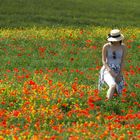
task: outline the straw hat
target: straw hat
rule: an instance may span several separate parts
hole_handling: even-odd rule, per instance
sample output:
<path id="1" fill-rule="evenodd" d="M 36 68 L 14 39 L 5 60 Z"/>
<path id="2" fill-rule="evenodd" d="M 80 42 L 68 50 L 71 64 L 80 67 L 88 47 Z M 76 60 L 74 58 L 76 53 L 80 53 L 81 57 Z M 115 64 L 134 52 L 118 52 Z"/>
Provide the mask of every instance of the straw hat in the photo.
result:
<path id="1" fill-rule="evenodd" d="M 116 29 L 112 29 L 114 30 L 111 30 L 110 34 L 108 34 L 107 40 L 111 42 L 118 41 L 120 41 L 124 39 L 124 37 L 120 32 L 120 30 Z"/>

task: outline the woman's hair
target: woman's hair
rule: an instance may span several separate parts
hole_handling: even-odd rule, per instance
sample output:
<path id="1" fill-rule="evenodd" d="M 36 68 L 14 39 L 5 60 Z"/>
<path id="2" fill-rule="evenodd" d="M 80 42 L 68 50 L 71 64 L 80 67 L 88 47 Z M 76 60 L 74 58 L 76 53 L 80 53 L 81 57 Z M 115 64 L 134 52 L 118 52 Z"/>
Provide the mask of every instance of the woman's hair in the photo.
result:
<path id="1" fill-rule="evenodd" d="M 122 40 L 118 42 L 120 42 L 120 44 L 122 44 Z M 113 42 L 110 43 L 113 44 Z"/>

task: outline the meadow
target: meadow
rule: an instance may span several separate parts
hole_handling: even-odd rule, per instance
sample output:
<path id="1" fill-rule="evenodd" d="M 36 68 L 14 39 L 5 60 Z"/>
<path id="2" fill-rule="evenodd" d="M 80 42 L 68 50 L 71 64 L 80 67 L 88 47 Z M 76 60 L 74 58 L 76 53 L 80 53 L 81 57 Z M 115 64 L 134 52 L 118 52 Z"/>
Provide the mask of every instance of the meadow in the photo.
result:
<path id="1" fill-rule="evenodd" d="M 97 89 L 99 71 L 102 65 L 101 58 L 101 50 L 102 46 L 106 41 L 106 35 L 112 28 L 90 27 L 84 28 L 64 28 L 66 27 L 35 29 L 37 28 L 27 29 L 0 29 L 0 50 L 1 62 L 0 69 L 1 73 L 0 88 L 0 140 L 4 139 L 8 140 L 12 139 L 17 140 L 30 139 L 51 140 L 58 139 L 63 140 L 100 139 L 117 139 L 121 140 L 126 139 L 140 139 L 140 126 L 139 122 L 140 116 L 139 107 L 140 96 L 139 94 L 140 88 L 139 79 L 140 69 L 139 65 L 140 37 L 140 30 L 137 28 L 123 28 L 122 31 L 125 36 L 125 42 L 128 50 L 127 55 L 126 64 L 124 72 L 125 80 L 125 87 L 121 97 L 119 97 L 115 94 L 113 99 L 109 101 L 105 101 L 107 86 L 104 86 L 103 90 L 99 93 Z"/>
<path id="2" fill-rule="evenodd" d="M 57 0 L 0 0 L 0 140 L 101 140 L 135 140 L 140 139 L 140 85 L 139 81 L 140 77 L 140 26 L 139 21 L 140 5 L 139 0 L 117 0 L 117 1 L 107 0 Z M 105 44 L 107 35 L 112 28 L 119 28 L 125 36 L 124 42 L 127 47 L 127 52 L 125 68 L 123 72 L 125 80 L 125 86 L 121 96 L 114 95 L 112 100 L 106 100 L 107 85 L 104 86 L 100 93 L 97 88 L 98 86 L 99 71 L 102 65 L 101 58 L 101 52 L 103 44 Z"/>

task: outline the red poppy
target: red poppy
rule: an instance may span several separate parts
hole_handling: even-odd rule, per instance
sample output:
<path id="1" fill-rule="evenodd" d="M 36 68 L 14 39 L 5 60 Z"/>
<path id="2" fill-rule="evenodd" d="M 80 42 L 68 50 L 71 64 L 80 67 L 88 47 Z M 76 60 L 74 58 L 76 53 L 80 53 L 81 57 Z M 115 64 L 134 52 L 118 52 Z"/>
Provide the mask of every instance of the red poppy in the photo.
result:
<path id="1" fill-rule="evenodd" d="M 29 85 L 35 85 L 35 82 L 32 80 L 30 80 L 29 83 Z"/>
<path id="2" fill-rule="evenodd" d="M 16 117 L 18 117 L 20 113 L 20 111 L 16 110 L 13 111 L 13 116 Z"/>
<path id="3" fill-rule="evenodd" d="M 7 127 L 7 124 L 6 120 L 3 120 L 0 124 L 0 126 Z"/>

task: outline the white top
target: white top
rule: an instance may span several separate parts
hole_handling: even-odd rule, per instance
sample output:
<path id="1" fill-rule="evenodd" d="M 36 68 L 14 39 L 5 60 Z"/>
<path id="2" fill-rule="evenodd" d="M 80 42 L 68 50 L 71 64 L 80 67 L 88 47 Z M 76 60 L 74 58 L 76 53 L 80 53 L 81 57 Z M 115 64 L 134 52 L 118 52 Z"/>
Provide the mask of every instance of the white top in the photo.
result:
<path id="1" fill-rule="evenodd" d="M 115 65 L 120 66 L 121 64 L 123 52 L 123 46 L 124 44 L 119 45 L 121 46 L 117 46 L 119 47 L 115 50 L 114 51 L 111 45 L 113 44 L 109 43 L 107 43 L 103 46 L 107 46 L 107 54 L 106 61 L 108 65 L 113 65 L 111 64 Z M 103 65 L 101 69 L 101 70 L 104 75 L 104 71 L 105 73 L 108 72 L 104 65 Z M 114 60 L 113 56 L 113 52 L 115 51 L 115 55 L 116 57 Z"/>
<path id="2" fill-rule="evenodd" d="M 118 49 L 114 51 L 113 50 L 110 46 L 107 48 L 107 57 L 106 62 L 109 64 L 118 64 L 116 65 L 121 64 L 121 60 L 122 58 L 123 52 L 122 48 L 120 46 L 121 49 Z M 113 52 L 115 52 L 115 57 L 116 57 L 114 60 L 113 56 Z"/>

